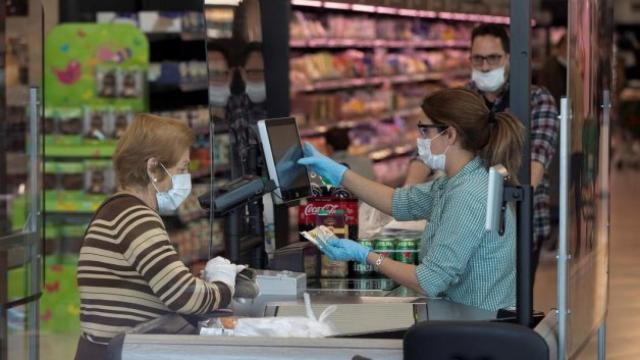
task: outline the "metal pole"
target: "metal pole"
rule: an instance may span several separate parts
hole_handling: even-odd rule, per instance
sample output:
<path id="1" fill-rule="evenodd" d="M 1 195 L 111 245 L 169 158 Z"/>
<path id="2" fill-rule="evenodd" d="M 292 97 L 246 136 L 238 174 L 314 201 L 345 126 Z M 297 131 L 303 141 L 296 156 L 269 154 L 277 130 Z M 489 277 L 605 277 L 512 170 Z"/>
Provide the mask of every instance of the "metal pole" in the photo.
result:
<path id="1" fill-rule="evenodd" d="M 40 195 L 39 176 L 40 172 L 39 143 L 39 88 L 30 88 L 30 106 L 29 163 L 29 195 L 30 197 L 28 230 L 30 234 L 34 238 L 29 247 L 30 274 L 31 278 L 30 287 L 30 294 L 36 294 L 40 291 L 41 273 L 41 255 L 39 238 L 40 234 Z M 28 304 L 29 313 L 28 328 L 29 349 L 30 359 L 35 360 L 39 360 L 39 300 L 35 299 Z"/>
<path id="2" fill-rule="evenodd" d="M 568 102 L 567 98 L 562 98 L 560 108 L 560 157 L 559 202 L 559 237 L 557 261 L 558 333 L 558 353 L 559 359 L 566 359 L 566 351 L 567 317 L 568 316 L 567 297 L 567 263 L 569 256 L 567 253 L 568 235 L 569 205 L 569 189 L 570 153 L 571 129 Z"/>
<path id="3" fill-rule="evenodd" d="M 0 360 L 8 359 L 8 316 L 7 311 L 4 305 L 8 300 L 7 252 L 0 249 Z M 5 76 L 0 77 L 0 78 L 0 185 L 0 197 L 7 195 L 6 166 L 6 154 L 5 150 L 6 128 L 6 110 L 5 106 L 6 102 Z M 5 43 L 6 12 L 7 2 L 3 0 L 0 4 L 0 40 L 2 43 L 0 46 L 0 72 L 4 73 L 5 67 Z M 8 233 L 8 217 L 5 200 L 0 200 L 0 238 Z"/>
<path id="4" fill-rule="evenodd" d="M 509 80 L 510 84 L 510 109 L 522 122 L 527 132 L 523 148 L 522 163 L 518 176 L 523 190 L 523 198 L 520 203 L 518 217 L 517 262 L 517 295 L 516 302 L 518 323 L 530 327 L 533 309 L 531 256 L 532 248 L 532 228 L 533 208 L 532 201 L 533 191 L 530 185 L 530 85 L 531 78 L 530 73 L 530 44 L 531 4 L 530 0 L 519 0 L 511 1 L 510 14 L 510 27 L 511 31 L 510 48 L 511 55 Z"/>
<path id="5" fill-rule="evenodd" d="M 530 126 L 530 85 L 531 81 L 530 68 L 530 54 L 531 4 L 530 0 L 511 0 L 510 27 L 511 32 L 510 47 L 510 53 L 511 55 L 509 81 L 510 101 L 510 111 L 520 119 L 527 130 L 527 134 L 529 134 Z M 526 185 L 530 185 L 530 136 L 526 136 L 523 148 L 522 165 L 519 174 L 519 179 L 521 184 Z"/>
<path id="6" fill-rule="evenodd" d="M 603 321 L 598 330 L 598 360 L 605 360 L 606 358 L 606 320 L 603 320 Z"/>

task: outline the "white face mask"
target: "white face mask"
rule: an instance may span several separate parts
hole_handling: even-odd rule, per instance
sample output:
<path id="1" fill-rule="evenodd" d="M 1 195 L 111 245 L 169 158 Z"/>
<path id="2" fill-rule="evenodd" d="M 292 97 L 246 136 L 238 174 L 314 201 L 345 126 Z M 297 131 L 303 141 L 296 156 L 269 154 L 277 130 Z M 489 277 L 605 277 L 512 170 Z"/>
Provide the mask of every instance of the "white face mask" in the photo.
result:
<path id="1" fill-rule="evenodd" d="M 264 82 L 251 82 L 247 81 L 245 90 L 248 96 L 253 103 L 261 103 L 265 101 L 266 97 L 266 88 Z"/>
<path id="2" fill-rule="evenodd" d="M 156 197 L 158 205 L 158 209 L 159 213 L 164 215 L 173 213 L 190 194 L 192 186 L 191 181 L 191 176 L 189 173 L 183 174 L 177 174 L 172 176 L 164 166 L 165 165 L 160 164 L 171 178 L 172 186 L 167 192 L 160 192 L 155 183 L 151 182 L 157 192 Z"/>
<path id="3" fill-rule="evenodd" d="M 505 66 L 486 72 L 475 69 L 472 70 L 472 80 L 475 84 L 478 89 L 485 92 L 492 92 L 496 91 L 502 87 L 505 83 Z"/>
<path id="4" fill-rule="evenodd" d="M 419 137 L 417 140 L 417 145 L 419 158 L 431 169 L 435 171 L 440 170 L 444 171 L 446 162 L 446 153 L 449 147 L 449 145 L 442 154 L 434 155 L 431 151 L 431 142 L 435 139 L 443 134 L 445 132 L 442 132 L 432 139 L 427 139 Z"/>
<path id="5" fill-rule="evenodd" d="M 226 104 L 231 93 L 230 89 L 229 84 L 225 85 L 209 85 L 209 101 L 211 105 L 218 107 L 224 107 Z"/>

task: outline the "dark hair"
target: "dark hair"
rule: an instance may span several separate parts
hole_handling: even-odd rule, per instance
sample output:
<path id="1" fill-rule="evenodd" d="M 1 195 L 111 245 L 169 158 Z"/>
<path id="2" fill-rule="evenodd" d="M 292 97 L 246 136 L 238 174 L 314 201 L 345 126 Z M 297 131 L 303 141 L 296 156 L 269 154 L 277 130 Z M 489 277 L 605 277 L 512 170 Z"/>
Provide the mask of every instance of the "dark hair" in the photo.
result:
<path id="1" fill-rule="evenodd" d="M 461 147 L 478 155 L 484 162 L 487 168 L 501 163 L 509 172 L 513 183 L 517 183 L 517 175 L 521 162 L 524 139 L 524 126 L 516 117 L 507 112 L 494 113 L 489 110 L 482 96 L 470 90 L 461 88 L 441 90 L 430 95 L 423 100 L 422 109 L 427 116 L 435 125 L 444 125 L 456 129 Z"/>
<path id="2" fill-rule="evenodd" d="M 508 54 L 510 53 L 510 37 L 505 27 L 501 25 L 493 24 L 482 24 L 473 29 L 471 39 L 471 45 L 477 36 L 491 36 L 495 37 L 499 39 L 502 45 L 504 51 Z"/>
<path id="3" fill-rule="evenodd" d="M 350 144 L 349 132 L 349 128 L 332 128 L 325 133 L 325 139 L 328 145 L 330 145 L 334 151 L 342 151 L 347 150 Z"/>

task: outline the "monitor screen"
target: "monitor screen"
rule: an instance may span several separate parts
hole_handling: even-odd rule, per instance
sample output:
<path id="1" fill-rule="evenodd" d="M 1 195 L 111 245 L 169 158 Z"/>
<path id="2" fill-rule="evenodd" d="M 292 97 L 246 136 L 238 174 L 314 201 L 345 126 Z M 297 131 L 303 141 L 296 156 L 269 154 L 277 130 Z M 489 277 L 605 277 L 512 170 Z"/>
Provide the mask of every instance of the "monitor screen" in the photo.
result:
<path id="1" fill-rule="evenodd" d="M 261 129 L 263 133 L 266 130 L 267 139 L 262 139 L 270 175 L 273 178 L 274 172 L 277 179 L 273 179 L 278 184 L 278 190 L 276 194 L 283 202 L 290 201 L 305 197 L 309 195 L 310 184 L 306 167 L 298 164 L 298 160 L 303 157 L 303 152 L 297 127 L 294 118 L 285 118 L 281 119 L 273 119 L 261 121 Z"/>

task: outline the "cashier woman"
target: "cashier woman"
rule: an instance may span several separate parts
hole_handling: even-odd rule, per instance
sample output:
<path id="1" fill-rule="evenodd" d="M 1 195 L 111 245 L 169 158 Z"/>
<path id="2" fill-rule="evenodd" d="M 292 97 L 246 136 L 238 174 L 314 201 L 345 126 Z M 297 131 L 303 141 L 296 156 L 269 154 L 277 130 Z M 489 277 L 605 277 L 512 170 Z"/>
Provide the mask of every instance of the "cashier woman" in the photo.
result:
<path id="1" fill-rule="evenodd" d="M 512 209 L 506 212 L 505 235 L 484 231 L 488 182 L 488 167 L 498 164 L 504 165 L 511 174 L 516 174 L 520 165 L 524 128 L 518 120 L 506 112 L 491 113 L 480 95 L 465 89 L 446 89 L 427 96 L 422 105 L 425 116 L 418 125 L 419 135 L 417 142 L 420 158 L 432 169 L 442 170 L 445 176 L 427 183 L 407 188 L 394 189 L 364 178 L 320 153 L 310 144 L 305 144 L 305 157 L 298 162 L 308 166 L 333 184 L 345 187 L 365 202 L 400 221 L 427 219 L 427 225 L 421 237 L 419 266 L 404 264 L 382 256 L 352 240 L 338 239 L 331 241 L 321 250 L 333 260 L 366 262 L 376 267 L 379 272 L 403 285 L 432 297 L 442 297 L 451 301 L 490 310 L 494 310 L 515 305 L 515 255 L 516 223 Z"/>

